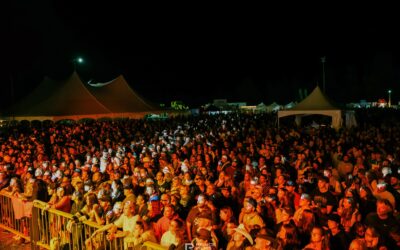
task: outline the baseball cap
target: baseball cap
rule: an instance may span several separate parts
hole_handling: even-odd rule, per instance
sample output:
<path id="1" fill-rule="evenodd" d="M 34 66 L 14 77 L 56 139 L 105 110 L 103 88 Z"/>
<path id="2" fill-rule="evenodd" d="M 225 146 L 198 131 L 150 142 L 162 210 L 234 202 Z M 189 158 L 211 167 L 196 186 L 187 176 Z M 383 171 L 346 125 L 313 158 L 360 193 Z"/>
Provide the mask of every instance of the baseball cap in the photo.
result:
<path id="1" fill-rule="evenodd" d="M 301 199 L 305 199 L 309 201 L 311 201 L 312 200 L 310 195 L 305 193 L 303 193 L 300 198 Z"/>
<path id="2" fill-rule="evenodd" d="M 296 185 L 292 180 L 288 180 L 286 184 L 286 186 L 296 186 Z"/>

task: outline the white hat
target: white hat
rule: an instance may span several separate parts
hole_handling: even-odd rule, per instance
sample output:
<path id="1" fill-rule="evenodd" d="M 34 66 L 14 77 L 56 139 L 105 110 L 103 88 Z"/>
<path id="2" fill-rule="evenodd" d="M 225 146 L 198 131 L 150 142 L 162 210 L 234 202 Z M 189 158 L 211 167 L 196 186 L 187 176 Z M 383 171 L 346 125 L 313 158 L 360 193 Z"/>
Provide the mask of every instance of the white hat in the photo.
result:
<path id="1" fill-rule="evenodd" d="M 42 176 L 43 174 L 43 170 L 41 168 L 37 168 L 35 171 L 35 177 Z"/>
<path id="2" fill-rule="evenodd" d="M 245 228 L 246 227 L 242 224 L 240 224 L 237 228 L 233 229 L 237 232 L 241 234 L 248 239 L 251 245 L 253 245 L 253 240 L 251 236 L 247 231 Z"/>
<path id="3" fill-rule="evenodd" d="M 94 164 L 98 164 L 98 159 L 95 157 L 92 158 L 92 163 Z"/>
<path id="4" fill-rule="evenodd" d="M 123 209 L 123 205 L 122 202 L 116 202 L 113 207 L 113 211 L 115 212 L 119 212 L 118 211 Z"/>
<path id="5" fill-rule="evenodd" d="M 164 167 L 162 171 L 163 171 L 164 174 L 169 173 L 170 173 L 170 171 L 168 167 L 166 167 L 168 166 Z"/>
<path id="6" fill-rule="evenodd" d="M 181 168 L 182 172 L 186 173 L 186 172 L 190 171 L 189 170 L 188 166 L 184 163 L 182 163 Z"/>
<path id="7" fill-rule="evenodd" d="M 147 178 L 145 182 L 147 184 L 145 185 L 150 185 L 154 184 L 154 180 L 150 178 Z"/>
<path id="8" fill-rule="evenodd" d="M 382 171 L 383 177 L 385 177 L 387 175 L 392 173 L 391 168 L 387 167 L 383 167 L 381 171 Z"/>

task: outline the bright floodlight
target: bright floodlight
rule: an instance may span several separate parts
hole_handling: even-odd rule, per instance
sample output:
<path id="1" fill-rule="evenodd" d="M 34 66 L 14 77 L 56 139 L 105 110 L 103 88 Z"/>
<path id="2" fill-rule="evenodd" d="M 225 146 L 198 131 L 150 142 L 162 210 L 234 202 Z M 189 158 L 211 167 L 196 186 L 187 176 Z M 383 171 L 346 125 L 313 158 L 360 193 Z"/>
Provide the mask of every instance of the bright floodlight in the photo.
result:
<path id="1" fill-rule="evenodd" d="M 74 69 L 76 72 L 77 64 L 82 64 L 84 61 L 82 57 L 77 57 L 72 60 L 72 61 L 74 68 Z"/>
<path id="2" fill-rule="evenodd" d="M 389 95 L 392 91 L 393 90 L 388 90 Z"/>

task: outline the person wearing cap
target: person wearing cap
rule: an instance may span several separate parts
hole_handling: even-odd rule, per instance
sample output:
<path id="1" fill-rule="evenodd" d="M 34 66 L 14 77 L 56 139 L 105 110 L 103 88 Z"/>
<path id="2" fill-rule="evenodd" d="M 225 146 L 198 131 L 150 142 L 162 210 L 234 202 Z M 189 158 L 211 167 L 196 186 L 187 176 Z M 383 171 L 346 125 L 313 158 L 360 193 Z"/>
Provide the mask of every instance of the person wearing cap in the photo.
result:
<path id="1" fill-rule="evenodd" d="M 44 184 L 49 185 L 51 182 L 52 184 L 51 177 L 51 172 L 48 170 L 46 170 L 43 175 L 42 178 L 42 180 L 46 183 Z"/>
<path id="2" fill-rule="evenodd" d="M 387 190 L 387 188 L 388 184 L 383 180 L 379 180 L 377 187 L 373 192 L 374 197 L 378 200 L 379 199 L 385 199 L 389 201 L 394 209 L 396 206 L 396 202 L 395 198 L 392 193 Z"/>
<path id="3" fill-rule="evenodd" d="M 246 250 L 269 250 L 276 249 L 275 247 L 274 249 L 274 244 L 276 244 L 276 240 L 272 237 L 265 233 L 258 233 L 255 238 L 254 241 L 254 245 L 246 248 Z"/>
<path id="4" fill-rule="evenodd" d="M 213 213 L 207 205 L 207 197 L 202 194 L 198 196 L 197 201 L 197 205 L 191 208 L 188 215 L 186 219 L 186 229 L 189 241 L 193 240 L 193 236 L 196 228 L 196 224 L 195 222 L 198 216 L 203 213 L 207 213 L 211 214 L 213 224 L 216 220 L 215 214 Z"/>
<path id="5" fill-rule="evenodd" d="M 245 249 L 247 249 L 245 248 L 254 244 L 253 240 L 251 236 L 243 224 L 241 224 L 236 228 L 234 229 L 235 233 L 234 232 L 233 236 L 229 242 L 226 249 L 228 250 Z"/>
<path id="6" fill-rule="evenodd" d="M 329 241 L 332 248 L 333 249 L 348 249 L 348 248 L 350 242 L 348 241 L 345 233 L 341 226 L 341 217 L 337 214 L 333 213 L 328 216 L 328 226 L 330 234 Z"/>
<path id="7" fill-rule="evenodd" d="M 82 174 L 82 170 L 80 168 L 76 168 L 76 170 L 75 168 L 72 174 L 71 183 L 71 184 L 74 188 L 75 187 L 77 182 L 80 181 L 82 181 L 81 174 Z"/>
<path id="8" fill-rule="evenodd" d="M 154 188 L 154 180 L 151 178 L 146 178 L 145 182 L 145 186 L 153 186 Z"/>
<path id="9" fill-rule="evenodd" d="M 298 224 L 302 215 L 305 209 L 306 210 L 311 210 L 311 202 L 312 200 L 310 195 L 305 193 L 303 193 L 300 197 L 299 206 L 297 210 L 295 212 L 293 216 L 293 219 L 296 224 Z"/>
<path id="10" fill-rule="evenodd" d="M 300 193 L 299 195 L 296 191 L 296 183 L 294 181 L 290 180 L 288 180 L 286 184 L 286 190 L 288 191 L 288 195 L 292 198 L 293 198 L 294 206 L 295 209 L 297 209 L 299 208 L 300 198 Z"/>
<path id="11" fill-rule="evenodd" d="M 195 221 L 194 231 L 196 232 L 200 230 L 202 228 L 209 230 L 211 234 L 212 238 L 212 241 L 216 244 L 214 245 L 218 245 L 218 238 L 215 233 L 214 229 L 216 229 L 216 225 L 214 225 L 213 220 L 213 213 L 207 212 L 201 212 L 197 217 Z"/>
<path id="12" fill-rule="evenodd" d="M 244 224 L 245 228 L 249 231 L 256 227 L 264 228 L 265 224 L 261 216 L 258 214 L 257 209 L 257 201 L 255 200 L 251 197 L 246 197 L 244 202 L 244 206 L 239 216 L 239 223 L 240 223 Z"/>

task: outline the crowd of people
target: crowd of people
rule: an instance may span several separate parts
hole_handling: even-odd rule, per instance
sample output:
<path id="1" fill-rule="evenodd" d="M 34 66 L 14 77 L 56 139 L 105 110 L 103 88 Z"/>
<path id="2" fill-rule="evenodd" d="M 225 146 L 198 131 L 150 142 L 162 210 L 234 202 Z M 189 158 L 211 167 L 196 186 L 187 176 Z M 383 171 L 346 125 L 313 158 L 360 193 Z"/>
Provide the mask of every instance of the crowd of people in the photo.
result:
<path id="1" fill-rule="evenodd" d="M 122 237 L 126 249 L 138 247 L 148 240 L 173 249 L 185 249 L 189 244 L 200 249 L 371 249 L 395 249 L 400 247 L 400 222 L 398 213 L 400 205 L 400 170 L 399 166 L 400 140 L 400 127 L 395 124 L 372 126 L 368 125 L 336 131 L 328 127 L 306 128 L 291 126 L 276 128 L 274 114 L 227 114 L 229 115 L 179 117 L 161 121 L 131 120 L 107 121 L 88 121 L 80 123 L 42 123 L 38 126 L 26 126 L 16 125 L 0 136 L 0 187 L 1 191 L 25 200 L 39 200 L 47 202 L 48 206 L 72 214 L 77 221 L 89 220 L 102 226 L 90 237 L 106 232 L 109 241 Z"/>

